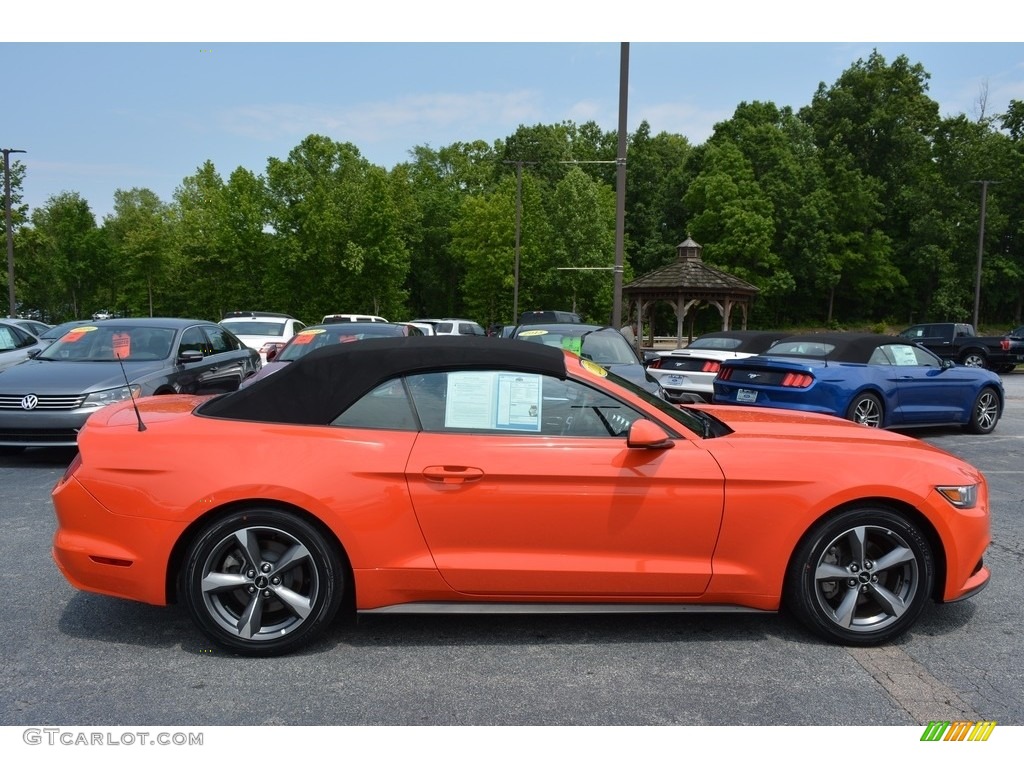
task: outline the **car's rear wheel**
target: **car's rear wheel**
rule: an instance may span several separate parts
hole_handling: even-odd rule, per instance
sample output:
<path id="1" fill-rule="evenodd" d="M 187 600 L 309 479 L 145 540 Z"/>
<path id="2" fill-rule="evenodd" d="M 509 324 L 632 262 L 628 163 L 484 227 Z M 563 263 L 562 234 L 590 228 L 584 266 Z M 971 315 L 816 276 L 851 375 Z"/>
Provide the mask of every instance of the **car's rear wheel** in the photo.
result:
<path id="1" fill-rule="evenodd" d="M 313 525 L 294 513 L 270 508 L 239 510 L 208 525 L 190 546 L 181 577 L 181 592 L 186 606 L 199 627 L 218 645 L 244 655 L 265 656 L 287 653 L 308 642 L 325 629 L 335 616 L 343 598 L 344 571 L 337 548 Z"/>
<path id="2" fill-rule="evenodd" d="M 975 350 L 968 350 L 961 355 L 960 362 L 963 366 L 983 368 L 986 367 L 986 358 L 984 354 Z"/>
<path id="3" fill-rule="evenodd" d="M 805 538 L 795 553 L 788 573 L 785 598 L 787 606 L 809 629 L 830 640 L 849 645 L 871 645 L 887 641 L 905 632 L 915 621 L 932 593 L 935 569 L 932 550 L 920 528 L 904 515 L 885 507 L 863 507 L 845 511 L 823 522 Z"/>
<path id="4" fill-rule="evenodd" d="M 856 396 L 849 406 L 847 413 L 847 419 L 874 428 L 881 428 L 883 421 L 883 410 L 881 402 L 876 396 L 868 393 L 863 393 Z"/>
<path id="5" fill-rule="evenodd" d="M 993 431 L 999 419 L 1000 413 L 1000 404 L 998 394 L 990 387 L 985 387 L 977 396 L 973 405 L 967 427 L 968 431 L 977 434 L 987 434 Z"/>

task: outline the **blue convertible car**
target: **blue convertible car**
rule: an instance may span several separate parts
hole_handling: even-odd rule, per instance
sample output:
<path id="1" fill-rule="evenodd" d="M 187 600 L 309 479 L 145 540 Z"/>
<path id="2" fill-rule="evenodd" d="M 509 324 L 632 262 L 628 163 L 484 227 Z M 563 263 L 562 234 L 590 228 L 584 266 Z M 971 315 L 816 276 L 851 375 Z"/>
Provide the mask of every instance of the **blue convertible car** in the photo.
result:
<path id="1" fill-rule="evenodd" d="M 994 430 L 1003 409 L 1004 392 L 1000 376 L 986 369 L 966 367 L 943 360 L 922 347 L 893 336 L 850 333 L 821 333 L 789 336 L 758 356 L 724 361 L 714 383 L 713 402 L 718 403 L 793 409 L 835 415 L 873 427 L 890 428 L 961 424 L 973 433 L 986 434 Z"/>

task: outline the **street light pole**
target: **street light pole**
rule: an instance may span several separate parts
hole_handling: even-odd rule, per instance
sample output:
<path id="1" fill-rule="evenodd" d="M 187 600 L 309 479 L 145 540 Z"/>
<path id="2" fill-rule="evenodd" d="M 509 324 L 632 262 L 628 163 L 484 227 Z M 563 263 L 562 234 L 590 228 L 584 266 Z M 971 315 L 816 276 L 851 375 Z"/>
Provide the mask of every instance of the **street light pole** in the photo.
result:
<path id="1" fill-rule="evenodd" d="M 8 296 L 9 300 L 9 317 L 16 317 L 16 311 L 14 277 L 13 234 L 11 206 L 10 161 L 10 153 L 24 153 L 25 150 L 2 148 L 4 167 L 5 219 L 7 247 Z"/>

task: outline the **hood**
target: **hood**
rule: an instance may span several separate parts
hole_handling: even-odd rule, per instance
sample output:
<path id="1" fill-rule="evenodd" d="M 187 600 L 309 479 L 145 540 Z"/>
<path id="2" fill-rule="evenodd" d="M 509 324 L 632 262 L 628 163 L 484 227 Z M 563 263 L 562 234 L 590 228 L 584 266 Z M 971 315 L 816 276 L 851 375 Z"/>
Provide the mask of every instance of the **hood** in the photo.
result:
<path id="1" fill-rule="evenodd" d="M 118 361 L 81 362 L 40 360 L 28 360 L 0 372 L 0 394 L 76 394 L 111 389 L 124 385 L 126 376 L 129 382 L 133 383 L 167 368 L 167 361 L 125 361 L 123 371 Z"/>
<path id="2" fill-rule="evenodd" d="M 720 439 L 767 438 L 776 441 L 788 438 L 797 441 L 816 441 L 831 442 L 847 446 L 853 443 L 879 446 L 904 444 L 919 449 L 930 449 L 942 454 L 946 452 L 918 439 L 896 432 L 870 427 L 834 416 L 787 409 L 724 405 L 696 404 L 684 406 L 708 413 L 727 425 L 734 433 Z"/>

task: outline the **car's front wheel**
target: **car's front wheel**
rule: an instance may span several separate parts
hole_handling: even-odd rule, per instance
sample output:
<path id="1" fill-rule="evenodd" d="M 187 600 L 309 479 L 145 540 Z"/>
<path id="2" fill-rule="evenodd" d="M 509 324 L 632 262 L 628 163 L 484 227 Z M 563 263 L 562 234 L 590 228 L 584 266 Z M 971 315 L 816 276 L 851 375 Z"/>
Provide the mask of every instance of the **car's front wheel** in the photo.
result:
<path id="1" fill-rule="evenodd" d="M 977 396 L 973 404 L 967 427 L 968 431 L 977 434 L 988 434 L 994 430 L 999 419 L 1000 413 L 1000 402 L 997 393 L 990 387 L 985 387 Z"/>
<path id="2" fill-rule="evenodd" d="M 267 656 L 287 653 L 312 640 L 330 624 L 341 604 L 345 576 L 338 549 L 313 524 L 291 512 L 266 507 L 236 511 L 208 525 L 191 544 L 181 575 L 180 595 L 197 625 L 218 645 L 244 655 Z"/>
<path id="3" fill-rule="evenodd" d="M 871 506 L 847 510 L 823 522 L 805 538 L 794 554 L 787 577 L 785 598 L 788 608 L 811 630 L 831 641 L 858 646 L 871 645 L 887 641 L 905 632 L 915 621 L 932 593 L 935 570 L 932 550 L 921 529 L 907 517 L 887 508 Z"/>
<path id="4" fill-rule="evenodd" d="M 876 396 L 869 393 L 862 393 L 854 398 L 847 411 L 847 419 L 874 428 L 881 428 L 883 421 L 883 408 L 881 402 Z"/>

